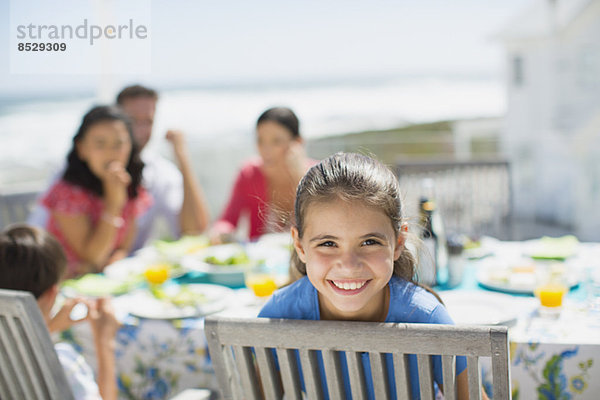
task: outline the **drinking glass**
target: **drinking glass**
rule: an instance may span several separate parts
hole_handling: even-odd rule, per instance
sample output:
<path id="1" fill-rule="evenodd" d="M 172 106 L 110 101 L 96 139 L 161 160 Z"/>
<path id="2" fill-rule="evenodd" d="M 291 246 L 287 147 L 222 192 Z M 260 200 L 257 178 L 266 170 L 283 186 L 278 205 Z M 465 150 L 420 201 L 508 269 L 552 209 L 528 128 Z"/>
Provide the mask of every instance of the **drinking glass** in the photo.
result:
<path id="1" fill-rule="evenodd" d="M 543 266 L 539 264 L 536 273 L 536 286 L 534 292 L 535 296 L 539 299 L 540 303 L 539 314 L 543 317 L 553 317 L 558 318 L 562 309 L 563 301 L 565 295 L 568 291 L 568 285 L 567 285 L 563 274 L 552 270 L 552 265 Z"/>
<path id="2" fill-rule="evenodd" d="M 244 277 L 246 286 L 251 289 L 256 296 L 264 299 L 270 296 L 277 288 L 276 280 L 277 278 L 274 271 L 263 264 L 258 264 L 260 265 L 250 267 L 245 270 Z"/>

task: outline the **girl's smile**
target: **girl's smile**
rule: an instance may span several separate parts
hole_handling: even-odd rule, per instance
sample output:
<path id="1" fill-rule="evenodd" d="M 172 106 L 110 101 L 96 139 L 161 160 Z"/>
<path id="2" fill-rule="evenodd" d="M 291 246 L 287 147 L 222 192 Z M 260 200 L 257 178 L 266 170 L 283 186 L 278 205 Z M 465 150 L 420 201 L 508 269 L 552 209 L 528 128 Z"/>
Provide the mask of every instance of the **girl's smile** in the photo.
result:
<path id="1" fill-rule="evenodd" d="M 294 244 L 300 258 L 306 265 L 307 276 L 318 292 L 320 309 L 322 319 L 344 319 L 377 321 L 385 319 L 389 302 L 387 284 L 392 276 L 394 260 L 398 258 L 403 248 L 404 236 L 397 238 L 388 216 L 380 210 L 368 206 L 358 201 L 349 202 L 337 198 L 331 201 L 311 203 L 306 211 L 304 236 L 299 239 L 297 230 L 292 229 Z"/>
<path id="2" fill-rule="evenodd" d="M 370 280 L 360 281 L 350 281 L 332 280 L 331 283 L 334 287 L 343 291 L 349 292 L 353 292 L 352 294 L 358 290 L 362 289 L 369 281 Z"/>

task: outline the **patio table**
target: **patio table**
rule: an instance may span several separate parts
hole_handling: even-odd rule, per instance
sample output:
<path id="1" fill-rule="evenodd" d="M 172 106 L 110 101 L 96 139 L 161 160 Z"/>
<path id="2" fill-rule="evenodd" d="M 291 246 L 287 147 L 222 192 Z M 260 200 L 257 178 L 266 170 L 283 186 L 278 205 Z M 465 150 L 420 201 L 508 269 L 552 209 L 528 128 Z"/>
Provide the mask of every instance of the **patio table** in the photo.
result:
<path id="1" fill-rule="evenodd" d="M 513 295 L 509 297 L 523 302 L 523 311 L 509 330 L 510 339 L 511 375 L 513 399 L 547 398 L 566 399 L 595 399 L 600 390 L 600 370 L 600 310 L 588 308 L 587 284 L 581 283 L 568 294 L 560 319 L 541 318 L 535 314 L 537 301 L 530 295 Z M 190 318 L 175 320 L 161 320 L 137 318 L 121 312 L 118 316 L 123 324 L 117 335 L 116 356 L 120 395 L 121 399 L 162 399 L 171 397 L 187 388 L 218 388 L 212 369 L 203 330 L 203 318 Z M 442 297 L 449 293 L 491 293 L 477 284 L 477 271 L 485 259 L 466 261 L 461 285 L 452 289 L 437 288 Z M 255 316 L 260 308 L 260 303 L 248 289 L 238 288 L 229 306 L 223 313 L 230 315 L 250 317 Z M 88 361 L 94 362 L 91 334 L 87 324 L 81 324 L 63 334 L 62 339 L 70 341 L 79 347 Z M 591 259 L 600 253 L 600 244 L 581 244 Z M 498 242 L 500 252 L 503 246 L 518 248 L 524 244 L 515 242 Z M 200 275 L 187 278 L 194 282 L 206 283 L 206 278 Z M 492 383 L 485 379 L 486 365 L 484 361 L 482 365 L 484 381 L 488 385 Z M 600 268 L 597 262 L 588 268 Z M 113 300 L 118 304 L 118 297 Z"/>
<path id="2" fill-rule="evenodd" d="M 511 297 L 522 309 L 514 325 L 509 328 L 511 371 L 511 380 L 513 399 L 597 399 L 600 392 L 600 350 L 600 298 L 593 295 L 589 275 L 595 271 L 600 271 L 600 243 L 580 243 L 577 261 L 573 263 L 580 268 L 581 280 L 579 284 L 572 288 L 566 298 L 559 318 L 540 316 L 538 310 L 538 300 L 531 295 L 511 293 Z M 460 285 L 451 291 L 457 291 L 491 293 L 479 285 L 477 277 L 479 269 L 487 258 L 479 260 L 473 260 L 466 263 L 463 278 Z M 495 252 L 519 252 L 531 242 L 497 242 Z M 487 385 L 491 384 L 486 376 L 484 363 L 483 378 Z M 445 291 L 440 289 L 439 293 L 444 296 Z M 498 308 L 503 308 L 504 304 L 497 304 Z M 472 300 L 477 303 L 477 297 Z"/>

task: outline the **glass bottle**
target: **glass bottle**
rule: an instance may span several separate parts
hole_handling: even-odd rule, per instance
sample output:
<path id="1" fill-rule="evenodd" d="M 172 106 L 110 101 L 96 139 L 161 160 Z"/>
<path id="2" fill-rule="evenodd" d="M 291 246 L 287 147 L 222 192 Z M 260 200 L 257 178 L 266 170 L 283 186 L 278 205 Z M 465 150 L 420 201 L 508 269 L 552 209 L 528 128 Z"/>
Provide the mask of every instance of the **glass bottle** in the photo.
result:
<path id="1" fill-rule="evenodd" d="M 419 208 L 422 228 L 420 236 L 424 246 L 424 251 L 419 258 L 418 281 L 429 286 L 444 285 L 448 282 L 448 254 L 446 244 L 446 237 L 442 219 L 436 204 L 433 191 L 433 181 L 430 179 L 425 179 L 422 183 L 422 189 L 419 204 Z"/>

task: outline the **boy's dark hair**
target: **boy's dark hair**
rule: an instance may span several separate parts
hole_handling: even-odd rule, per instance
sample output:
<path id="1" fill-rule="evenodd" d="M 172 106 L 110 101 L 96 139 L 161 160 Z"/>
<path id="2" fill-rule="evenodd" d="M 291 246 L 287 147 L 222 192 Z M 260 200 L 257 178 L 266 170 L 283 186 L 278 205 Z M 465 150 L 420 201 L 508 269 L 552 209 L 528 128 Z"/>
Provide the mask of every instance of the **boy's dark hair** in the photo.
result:
<path id="1" fill-rule="evenodd" d="M 64 180 L 86 189 L 99 196 L 103 196 L 103 186 L 101 180 L 92 172 L 87 164 L 79 156 L 77 150 L 77 143 L 82 140 L 89 129 L 96 124 L 108 121 L 120 121 L 124 123 L 127 129 L 132 144 L 132 148 L 126 169 L 131 177 L 131 182 L 128 188 L 128 194 L 129 198 L 133 198 L 137 197 L 138 189 L 142 179 L 142 172 L 144 164 L 141 160 L 139 153 L 139 149 L 134 138 L 130 120 L 121 109 L 115 106 L 96 106 L 91 109 L 83 118 L 81 125 L 73 139 L 72 147 L 67 157 L 67 166 L 63 176 Z"/>
<path id="2" fill-rule="evenodd" d="M 50 288 L 61 280 L 66 268 L 67 260 L 64 252 L 59 242 L 51 235 L 42 229 L 26 225 L 11 225 L 0 233 L 0 288 L 5 289 L 29 291 L 37 298 Z"/>
<path id="3" fill-rule="evenodd" d="M 116 101 L 118 105 L 122 106 L 125 101 L 129 99 L 144 97 L 148 97 L 158 101 L 158 94 L 155 90 L 136 84 L 137 85 L 132 85 L 125 88 L 117 95 Z"/>
<path id="4" fill-rule="evenodd" d="M 293 139 L 300 139 L 299 121 L 297 117 L 292 110 L 286 107 L 275 107 L 265 110 L 259 117 L 256 124 L 257 126 L 264 122 L 271 121 L 275 122 L 285 127 L 291 134 Z"/>

